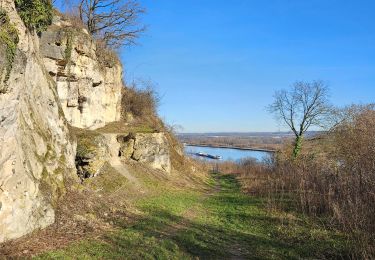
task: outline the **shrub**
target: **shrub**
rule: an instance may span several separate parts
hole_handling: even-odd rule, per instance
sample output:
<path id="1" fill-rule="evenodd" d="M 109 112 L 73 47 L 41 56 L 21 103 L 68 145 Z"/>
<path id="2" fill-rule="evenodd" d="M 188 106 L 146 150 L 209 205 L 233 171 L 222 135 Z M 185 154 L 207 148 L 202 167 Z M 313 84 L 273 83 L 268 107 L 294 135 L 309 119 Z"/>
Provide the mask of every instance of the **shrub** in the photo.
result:
<path id="1" fill-rule="evenodd" d="M 51 0 L 15 0 L 15 4 L 18 12 L 25 25 L 31 30 L 34 29 L 38 33 L 39 33 L 47 29 L 48 26 L 52 23 L 53 13 L 53 8 Z"/>
<path id="2" fill-rule="evenodd" d="M 152 117 L 156 117 L 157 110 L 158 104 L 159 106 L 160 99 L 158 95 L 155 91 L 151 83 L 149 82 L 141 82 L 140 84 L 144 86 L 144 88 L 138 88 L 137 83 L 133 82 L 130 87 L 126 87 L 123 92 L 122 97 L 122 115 L 125 119 L 129 113 L 133 116 L 141 118 Z"/>
<path id="3" fill-rule="evenodd" d="M 86 25 L 84 24 L 80 18 L 78 13 L 71 10 L 65 11 L 67 12 L 62 13 L 58 10 L 55 9 L 54 11 L 55 15 L 60 16 L 63 20 L 67 21 L 71 22 L 70 23 L 73 28 L 82 29 L 87 29 Z"/>
<path id="4" fill-rule="evenodd" d="M 111 68 L 120 63 L 117 53 L 113 50 L 108 47 L 104 42 L 100 40 L 96 40 L 96 49 L 95 51 L 98 61 L 102 68 L 105 67 Z"/>

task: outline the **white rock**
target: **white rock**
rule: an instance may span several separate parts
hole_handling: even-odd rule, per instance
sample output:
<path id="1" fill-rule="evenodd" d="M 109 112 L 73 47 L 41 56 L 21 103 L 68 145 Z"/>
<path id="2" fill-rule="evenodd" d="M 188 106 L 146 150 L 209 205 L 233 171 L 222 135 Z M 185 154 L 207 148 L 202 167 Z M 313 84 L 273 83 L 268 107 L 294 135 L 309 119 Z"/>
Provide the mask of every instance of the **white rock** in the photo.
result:
<path id="1" fill-rule="evenodd" d="M 54 23 L 47 31 L 42 33 L 40 44 L 45 66 L 56 82 L 60 102 L 66 118 L 71 125 L 76 127 L 94 129 L 102 127 L 108 123 L 120 120 L 121 93 L 122 87 L 122 67 L 119 61 L 115 60 L 112 67 L 101 65 L 95 52 L 96 46 L 94 42 L 88 34 L 82 29 L 73 29 L 69 27 L 69 23 L 61 23 L 61 19 L 55 19 Z"/>
<path id="2" fill-rule="evenodd" d="M 20 40 L 17 47 L 18 49 L 8 83 L 7 93 L 0 95 L 0 242 L 19 237 L 39 228 L 43 228 L 54 222 L 55 215 L 54 207 L 59 195 L 64 193 L 64 179 L 68 176 L 75 178 L 74 156 L 75 152 L 75 144 L 71 140 L 58 98 L 55 84 L 50 78 L 42 63 L 39 53 L 39 45 L 37 36 L 28 33 L 15 9 L 13 0 L 2 0 L 2 7 L 9 15 L 11 22 L 17 26 Z"/>

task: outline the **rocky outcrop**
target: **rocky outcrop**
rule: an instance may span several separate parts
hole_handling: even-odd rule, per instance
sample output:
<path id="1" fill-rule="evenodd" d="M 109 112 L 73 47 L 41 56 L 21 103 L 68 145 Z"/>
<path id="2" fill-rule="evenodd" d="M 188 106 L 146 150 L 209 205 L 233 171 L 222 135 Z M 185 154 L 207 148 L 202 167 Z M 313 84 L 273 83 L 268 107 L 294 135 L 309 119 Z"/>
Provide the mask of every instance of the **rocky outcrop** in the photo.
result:
<path id="1" fill-rule="evenodd" d="M 164 133 L 140 133 L 118 134 L 101 134 L 88 132 L 78 135 L 78 139 L 76 163 L 79 175 L 81 179 L 94 177 L 99 174 L 107 162 L 109 163 L 121 160 L 125 162 L 130 160 L 142 163 L 152 168 L 164 171 L 168 173 L 171 171 L 171 167 L 169 145 Z"/>
<path id="2" fill-rule="evenodd" d="M 60 101 L 62 107 L 66 118 L 71 125 L 76 127 L 94 129 L 101 127 L 110 122 L 116 121 L 120 120 L 121 93 L 122 87 L 122 68 L 120 63 L 115 56 L 110 53 L 102 53 L 101 57 L 98 53 L 104 50 L 97 50 L 97 46 L 85 29 L 78 29 L 72 26 L 71 23 L 58 16 L 56 16 L 52 25 L 41 35 L 40 44 L 41 52 L 44 58 L 44 64 L 52 78 L 55 80 Z"/>
<path id="3" fill-rule="evenodd" d="M 54 222 L 54 208 L 58 199 L 65 191 L 65 183 L 68 178 L 76 178 L 74 163 L 75 149 L 74 141 L 70 136 L 64 115 L 58 99 L 55 84 L 48 74 L 39 55 L 39 45 L 37 37 L 29 33 L 16 11 L 13 0 L 1 0 L 2 8 L 17 32 L 19 41 L 15 48 L 15 55 L 9 70 L 5 68 L 9 63 L 0 62 L 0 73 L 7 71 L 7 81 L 2 77 L 0 83 L 2 91 L 0 95 L 0 242 L 24 235 L 38 228 L 42 228 Z M 0 44 L 0 60 L 4 59 L 5 48 L 9 47 Z"/>
<path id="4" fill-rule="evenodd" d="M 76 158 L 76 164 L 77 172 L 80 178 L 83 179 L 94 177 L 100 173 L 106 162 L 107 162 L 111 159 L 110 148 L 113 147 L 113 143 L 109 142 L 103 135 L 97 134 L 92 134 L 85 133 L 78 135 L 77 151 Z"/>
<path id="5" fill-rule="evenodd" d="M 155 169 L 159 169 L 169 173 L 171 170 L 170 154 L 168 141 L 164 133 L 138 133 L 132 134 L 133 133 L 123 136 L 118 136 L 118 141 L 121 143 L 119 156 L 124 158 L 134 160 L 138 162 L 144 163 Z"/>

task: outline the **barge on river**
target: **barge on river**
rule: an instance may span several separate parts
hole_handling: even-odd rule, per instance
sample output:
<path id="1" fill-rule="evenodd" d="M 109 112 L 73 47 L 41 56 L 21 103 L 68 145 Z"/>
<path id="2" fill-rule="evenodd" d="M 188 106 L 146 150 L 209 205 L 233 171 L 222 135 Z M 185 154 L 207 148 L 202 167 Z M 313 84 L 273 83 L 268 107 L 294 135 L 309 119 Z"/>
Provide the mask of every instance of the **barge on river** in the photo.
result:
<path id="1" fill-rule="evenodd" d="M 193 153 L 197 156 L 204 157 L 212 159 L 221 160 L 222 158 L 221 156 L 217 155 L 213 155 L 205 153 L 199 152 L 197 153 Z"/>

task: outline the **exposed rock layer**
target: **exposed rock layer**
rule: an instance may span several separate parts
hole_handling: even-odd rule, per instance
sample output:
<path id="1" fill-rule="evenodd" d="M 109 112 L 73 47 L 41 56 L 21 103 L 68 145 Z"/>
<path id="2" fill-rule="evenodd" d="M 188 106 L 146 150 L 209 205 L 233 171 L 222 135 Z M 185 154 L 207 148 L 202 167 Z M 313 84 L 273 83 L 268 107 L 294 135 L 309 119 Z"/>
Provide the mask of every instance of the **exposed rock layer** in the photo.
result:
<path id="1" fill-rule="evenodd" d="M 44 57 L 44 63 L 49 73 L 56 82 L 59 98 L 67 120 L 72 126 L 83 128 L 95 129 L 103 126 L 107 123 L 120 120 L 120 115 L 122 80 L 122 68 L 120 63 L 114 56 L 110 57 L 106 54 L 102 57 L 97 55 L 97 46 L 86 30 L 74 28 L 69 22 L 64 20 L 60 17 L 55 17 L 53 24 L 49 27 L 47 31 L 42 33 L 40 44 L 41 53 Z"/>
<path id="2" fill-rule="evenodd" d="M 16 11 L 13 0 L 1 0 L 2 6 L 19 33 L 19 41 L 11 72 L 7 84 L 5 93 L 0 94 L 0 242 L 27 234 L 35 229 L 44 227 L 54 222 L 54 207 L 57 200 L 65 191 L 65 182 L 67 178 L 75 178 L 76 174 L 74 165 L 75 147 L 74 142 L 70 136 L 66 122 L 58 99 L 55 85 L 45 69 L 39 55 L 39 47 L 38 38 L 28 32 Z"/>
<path id="3" fill-rule="evenodd" d="M 118 139 L 121 145 L 120 152 L 120 156 L 125 158 L 134 160 L 139 162 L 144 163 L 155 169 L 159 169 L 168 172 L 171 170 L 170 154 L 168 141 L 164 133 L 138 133 L 134 134 L 130 134 L 121 138 L 121 135 Z"/>
<path id="4" fill-rule="evenodd" d="M 83 178 L 87 178 L 94 177 L 100 173 L 106 162 L 111 162 L 115 158 L 127 161 L 127 160 L 131 160 L 143 163 L 154 169 L 162 170 L 168 173 L 171 171 L 171 167 L 169 147 L 168 141 L 164 133 L 130 133 L 128 134 L 84 134 L 78 136 L 77 157 L 76 161 L 79 175 Z"/>

